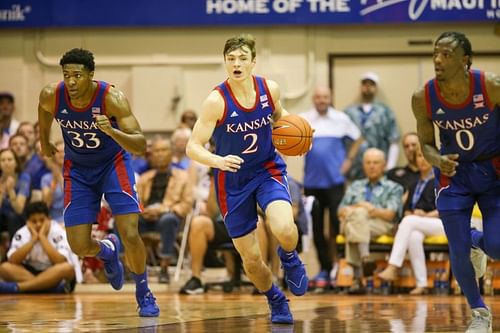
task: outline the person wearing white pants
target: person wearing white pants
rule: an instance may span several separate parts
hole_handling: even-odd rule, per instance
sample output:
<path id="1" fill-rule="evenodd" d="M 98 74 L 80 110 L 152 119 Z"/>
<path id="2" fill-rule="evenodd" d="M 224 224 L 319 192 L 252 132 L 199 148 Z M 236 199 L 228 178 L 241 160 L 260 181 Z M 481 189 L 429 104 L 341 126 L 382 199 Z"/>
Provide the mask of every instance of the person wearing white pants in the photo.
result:
<path id="1" fill-rule="evenodd" d="M 410 188 L 408 199 L 405 205 L 404 217 L 398 227 L 390 257 L 388 267 L 378 275 L 381 278 L 389 281 L 397 279 L 397 269 L 402 266 L 407 250 L 416 280 L 416 288 L 409 293 L 415 295 L 423 294 L 426 290 L 427 282 L 427 273 L 423 243 L 425 236 L 445 235 L 445 231 L 435 206 L 434 177 L 432 167 L 424 158 L 420 148 L 416 153 L 416 160 L 420 173 L 419 181 Z"/>

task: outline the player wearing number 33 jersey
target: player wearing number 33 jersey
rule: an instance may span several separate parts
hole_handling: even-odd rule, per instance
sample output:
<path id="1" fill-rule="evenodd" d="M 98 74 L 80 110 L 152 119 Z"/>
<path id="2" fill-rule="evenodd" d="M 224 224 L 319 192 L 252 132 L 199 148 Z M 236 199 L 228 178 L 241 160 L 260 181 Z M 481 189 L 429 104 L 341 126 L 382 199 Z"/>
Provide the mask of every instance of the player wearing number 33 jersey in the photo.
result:
<path id="1" fill-rule="evenodd" d="M 462 104 L 451 104 L 442 97 L 436 79 L 429 80 L 425 86 L 425 98 L 427 115 L 438 128 L 441 145 L 440 151 L 441 155 L 454 154 L 459 154 L 457 171 L 456 175 L 450 178 L 440 174 L 440 170 L 435 168 L 438 193 L 437 204 L 440 210 L 471 208 L 474 202 L 473 192 L 486 194 L 491 190 L 494 197 L 500 195 L 500 187 L 494 185 L 499 181 L 495 169 L 500 170 L 500 149 L 499 132 L 500 118 L 498 106 L 492 105 L 485 87 L 485 73 L 477 70 L 469 70 L 469 89 L 468 96 Z M 482 206 L 495 204 L 485 201 Z"/>
<path id="2" fill-rule="evenodd" d="M 105 99 L 111 86 L 107 83 L 102 81 L 95 81 L 97 87 L 89 104 L 83 108 L 79 108 L 71 104 L 64 81 L 57 84 L 56 93 L 56 105 L 54 118 L 60 126 L 63 135 L 65 146 L 65 157 L 63 175 L 65 180 L 64 193 L 64 218 L 66 226 L 88 223 L 95 221 L 99 210 L 102 193 L 104 193 L 105 197 L 111 208 L 114 215 L 141 212 L 135 185 L 134 174 L 130 164 L 130 155 L 114 140 L 97 127 L 95 119 L 97 115 L 106 115 Z M 117 129 L 116 121 L 111 117 L 111 125 Z"/>

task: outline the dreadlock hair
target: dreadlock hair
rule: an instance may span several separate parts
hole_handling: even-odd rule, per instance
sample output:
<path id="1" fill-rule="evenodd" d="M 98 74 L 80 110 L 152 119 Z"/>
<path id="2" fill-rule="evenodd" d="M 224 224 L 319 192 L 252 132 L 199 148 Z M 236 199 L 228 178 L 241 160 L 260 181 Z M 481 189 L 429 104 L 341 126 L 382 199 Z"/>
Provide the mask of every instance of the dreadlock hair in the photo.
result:
<path id="1" fill-rule="evenodd" d="M 467 70 L 469 70 L 471 66 L 473 53 L 471 44 L 469 40 L 465 35 L 465 34 L 458 32 L 443 32 L 437 39 L 435 43 L 435 46 L 441 40 L 445 38 L 451 38 L 456 41 L 457 41 L 458 45 L 463 49 L 465 55 L 469 57 L 468 59 L 467 66 Z"/>
<path id="2" fill-rule="evenodd" d="M 95 67 L 94 58 L 92 52 L 84 49 L 79 48 L 75 48 L 66 52 L 62 57 L 60 61 L 60 65 L 63 66 L 67 64 L 80 64 L 84 66 L 89 72 L 95 71 Z"/>

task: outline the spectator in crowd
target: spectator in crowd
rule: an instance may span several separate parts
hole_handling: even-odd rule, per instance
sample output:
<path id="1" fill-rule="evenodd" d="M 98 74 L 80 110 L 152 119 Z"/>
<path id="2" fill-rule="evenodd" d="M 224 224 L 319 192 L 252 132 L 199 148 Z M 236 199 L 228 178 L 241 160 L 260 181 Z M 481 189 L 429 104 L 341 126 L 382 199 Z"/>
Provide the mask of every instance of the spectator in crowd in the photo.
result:
<path id="1" fill-rule="evenodd" d="M 196 112 L 193 110 L 186 110 L 182 113 L 181 118 L 181 122 L 179 127 L 184 127 L 188 128 L 192 130 L 198 118 Z"/>
<path id="2" fill-rule="evenodd" d="M 353 180 L 363 178 L 362 156 L 367 149 L 372 147 L 382 150 L 387 157 L 387 162 L 386 169 L 392 169 L 396 165 L 398 157 L 399 149 L 398 143 L 400 136 L 393 111 L 386 105 L 376 100 L 377 89 L 380 81 L 378 75 L 372 72 L 367 72 L 362 75 L 361 80 L 361 103 L 350 106 L 345 111 L 346 113 L 360 129 L 364 140 L 348 174 L 348 179 Z"/>
<path id="3" fill-rule="evenodd" d="M 175 129 L 171 136 L 172 146 L 172 167 L 181 169 L 186 170 L 190 169 L 192 165 L 191 159 L 188 158 L 186 154 L 186 146 L 191 134 L 191 130 L 188 128 L 181 128 L 183 127 Z"/>
<path id="4" fill-rule="evenodd" d="M 398 227 L 390 257 L 388 267 L 382 272 L 378 274 L 381 279 L 392 281 L 397 279 L 397 269 L 402 266 L 407 250 L 416 280 L 416 288 L 409 293 L 415 295 L 421 295 L 426 291 L 427 283 L 427 274 L 423 244 L 425 236 L 445 235 L 444 228 L 435 205 L 434 178 L 432 167 L 425 159 L 420 149 L 416 153 L 416 161 L 419 171 L 419 179 L 410 189 L 408 199 L 404 207 L 404 217 Z"/>
<path id="5" fill-rule="evenodd" d="M 132 156 L 132 167 L 136 175 L 140 175 L 147 171 L 151 168 L 150 162 L 151 148 L 151 142 L 153 142 L 149 139 L 147 140 L 146 141 L 146 150 L 143 156 L 133 155 Z"/>
<path id="6" fill-rule="evenodd" d="M 13 134 L 9 140 L 9 148 L 14 152 L 20 163 L 20 168 L 24 171 L 27 163 L 30 159 L 33 153 L 33 152 L 30 148 L 28 143 L 28 139 L 23 135 L 19 134 Z"/>
<path id="7" fill-rule="evenodd" d="M 13 119 L 13 114 L 15 111 L 15 102 L 14 97 L 11 93 L 7 92 L 0 92 L 0 150 L 9 147 L 9 141 L 10 137 L 16 133 L 19 123 L 14 117 Z"/>
<path id="8" fill-rule="evenodd" d="M 193 204 L 192 193 L 193 189 L 187 172 L 181 169 L 171 167 L 172 153 L 171 142 L 165 138 L 157 137 L 152 144 L 152 157 L 153 169 L 146 172 L 141 176 L 138 182 L 138 192 L 140 200 L 145 207 L 139 219 L 139 230 L 141 234 L 148 232 L 159 232 L 161 236 L 162 246 L 160 253 L 161 260 L 160 264 L 161 268 L 159 279 L 161 283 L 169 283 L 168 267 L 172 258 L 175 256 L 174 247 L 177 234 L 180 225 L 191 209 Z"/>
<path id="9" fill-rule="evenodd" d="M 312 149 L 308 152 L 305 158 L 304 183 L 305 195 L 314 196 L 315 200 L 312 211 L 313 231 L 314 242 L 320 266 L 320 272 L 309 282 L 312 287 L 325 288 L 330 282 L 330 273 L 332 269 L 332 261 L 335 262 L 336 250 L 335 238 L 339 231 L 339 223 L 336 212 L 344 192 L 345 175 L 350 168 L 362 141 L 359 129 L 344 113 L 335 109 L 331 105 L 331 93 L 329 87 L 317 86 L 313 94 L 313 108 L 307 112 L 301 114 L 314 128 Z M 327 208 L 329 212 L 329 235 L 325 239 L 324 222 L 324 213 Z M 353 140 L 354 144 L 347 150 L 344 143 L 346 138 Z"/>
<path id="10" fill-rule="evenodd" d="M 11 238 L 18 229 L 22 227 L 25 223 L 23 216 L 23 212 L 26 204 L 30 198 L 31 179 L 28 173 L 21 172 L 20 164 L 18 159 L 12 149 L 7 148 L 0 150 L 0 198 L 1 202 L 0 209 L 0 231 L 6 230 Z"/>
<path id="11" fill-rule="evenodd" d="M 13 293 L 43 291 L 48 292 L 71 292 L 74 288 L 76 281 L 81 282 L 81 270 L 78 258 L 71 250 L 67 241 L 65 231 L 58 223 L 50 220 L 48 208 L 43 202 L 32 202 L 26 206 L 27 224 L 16 232 L 8 253 L 8 261 L 0 265 L 0 277 L 7 282 L 0 282 L 0 293 Z"/>
<path id="12" fill-rule="evenodd" d="M 397 167 L 390 169 L 387 173 L 387 178 L 398 183 L 404 187 L 405 191 L 407 191 L 418 181 L 420 174 L 416 161 L 416 153 L 420 148 L 420 146 L 417 133 L 413 132 L 409 132 L 403 135 L 402 141 L 403 149 L 405 156 L 407 160 L 407 165 L 403 167 Z"/>
<path id="13" fill-rule="evenodd" d="M 369 259 L 369 243 L 371 239 L 384 234 L 392 234 L 397 214 L 401 210 L 403 190 L 402 186 L 386 178 L 384 172 L 386 163 L 384 152 L 376 148 L 370 148 L 363 154 L 363 167 L 366 178 L 355 181 L 349 186 L 339 206 L 338 213 L 341 224 L 341 230 L 345 236 L 346 244 L 346 259 L 354 268 L 355 277 L 350 293 L 360 293 L 364 291 L 361 285 L 361 277 L 371 277 L 376 267 L 374 262 Z"/>
<path id="14" fill-rule="evenodd" d="M 35 143 L 35 148 L 34 152 L 29 159 L 26 164 L 24 170 L 26 173 L 30 174 L 32 181 L 32 194 L 33 198 L 37 198 L 37 201 L 40 200 L 42 195 L 41 190 L 41 180 L 43 176 L 51 172 L 51 171 L 46 164 L 46 160 L 41 151 L 41 144 L 39 139 Z"/>
<path id="15" fill-rule="evenodd" d="M 63 224 L 64 197 L 63 180 L 64 148 L 64 142 L 61 140 L 57 140 L 55 144 L 57 151 L 52 158 L 46 158 L 46 165 L 51 171 L 43 176 L 41 180 L 42 196 L 43 200 L 49 208 L 51 218 L 57 222 Z"/>
<path id="16" fill-rule="evenodd" d="M 27 121 L 22 121 L 19 125 L 16 134 L 18 134 L 22 135 L 26 138 L 28 142 L 28 146 L 30 151 L 34 151 L 35 149 L 35 143 L 37 140 L 34 126 L 31 122 Z"/>

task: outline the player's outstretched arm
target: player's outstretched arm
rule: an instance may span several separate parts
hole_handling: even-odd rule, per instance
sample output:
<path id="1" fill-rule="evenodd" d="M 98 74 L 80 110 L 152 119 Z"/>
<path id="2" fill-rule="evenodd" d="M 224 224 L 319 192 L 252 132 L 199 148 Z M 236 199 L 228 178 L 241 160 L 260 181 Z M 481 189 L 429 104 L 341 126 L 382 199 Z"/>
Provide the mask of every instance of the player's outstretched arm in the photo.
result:
<path id="1" fill-rule="evenodd" d="M 277 83 L 271 80 L 266 80 L 266 83 L 269 89 L 274 105 L 273 120 L 276 121 L 280 119 L 282 117 L 289 115 L 289 112 L 284 109 L 281 104 L 280 99 L 280 91 L 279 87 Z"/>
<path id="2" fill-rule="evenodd" d="M 57 84 L 53 83 L 55 84 L 50 84 L 43 88 L 41 92 L 40 92 L 38 108 L 38 120 L 40 131 L 40 140 L 41 144 L 42 154 L 48 157 L 53 156 L 57 150 L 54 144 L 50 143 L 50 135 L 51 127 L 54 117 L 56 100 L 55 95 Z"/>
<path id="3" fill-rule="evenodd" d="M 452 154 L 441 156 L 436 147 L 433 123 L 428 117 L 425 100 L 425 93 L 423 87 L 414 93 L 412 97 L 412 108 L 417 124 L 417 132 L 422 149 L 422 150 L 427 161 L 440 169 L 443 174 L 452 177 L 456 172 L 455 170 L 458 165 L 457 159 L 459 158 L 458 154 Z"/>
<path id="4" fill-rule="evenodd" d="M 211 137 L 212 135 L 218 120 L 222 119 L 224 115 L 224 100 L 218 91 L 212 91 L 212 93 L 207 97 L 202 106 L 201 114 L 194 127 L 186 148 L 186 153 L 188 157 L 201 163 L 209 166 L 213 168 L 217 168 L 221 170 L 235 172 L 240 169 L 241 162 L 243 164 L 243 159 L 235 155 L 228 155 L 223 157 L 212 153 L 205 148 L 205 146 Z"/>
<path id="5" fill-rule="evenodd" d="M 100 130 L 107 134 L 126 150 L 137 155 L 143 155 L 146 149 L 146 141 L 139 124 L 137 120 L 131 111 L 128 101 L 124 94 L 118 89 L 111 87 L 105 99 L 106 115 L 100 115 L 96 116 L 96 124 Z M 119 129 L 113 128 L 108 117 L 114 117 L 118 124 Z"/>

